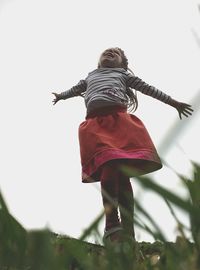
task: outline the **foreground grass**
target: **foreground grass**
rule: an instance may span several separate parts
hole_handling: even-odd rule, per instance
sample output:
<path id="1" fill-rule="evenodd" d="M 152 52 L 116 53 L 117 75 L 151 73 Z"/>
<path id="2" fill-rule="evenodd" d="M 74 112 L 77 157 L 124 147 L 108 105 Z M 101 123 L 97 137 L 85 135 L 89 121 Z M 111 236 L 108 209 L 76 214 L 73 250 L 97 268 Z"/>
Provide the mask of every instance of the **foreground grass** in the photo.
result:
<path id="1" fill-rule="evenodd" d="M 84 240 L 91 235 L 99 237 L 98 225 L 102 217 L 102 213 L 84 232 L 80 239 L 76 239 L 65 236 L 55 234 L 48 229 L 33 231 L 27 231 L 22 226 L 9 212 L 1 193 L 0 194 L 0 270 L 102 270 L 170 270 L 200 270 L 200 166 L 193 163 L 193 178 L 187 179 L 179 174 L 180 179 L 187 190 L 188 198 L 182 198 L 168 190 L 157 184 L 151 178 L 142 178 L 138 177 L 137 180 L 144 188 L 153 191 L 164 199 L 177 223 L 179 230 L 179 235 L 175 243 L 167 242 L 165 236 L 154 220 L 136 200 L 136 210 L 135 223 L 154 237 L 155 243 L 149 243 L 142 242 L 137 245 L 145 257 L 142 259 L 135 256 L 136 252 L 130 244 L 126 243 L 119 246 L 109 247 L 88 243 Z M 190 227 L 187 228 L 178 220 L 172 206 L 178 207 L 187 214 L 190 220 Z M 140 217 L 141 214 L 146 217 L 151 225 L 151 228 L 144 223 Z M 187 239 L 185 230 L 190 231 L 190 241 Z"/>
<path id="2" fill-rule="evenodd" d="M 0 264 L 0 269 L 3 270 L 33 270 L 58 269 L 62 270 L 67 269 L 71 270 L 80 269 L 94 270 L 131 269 L 143 270 L 148 269 L 200 269 L 197 265 L 198 257 L 195 245 L 182 238 L 178 237 L 176 243 L 168 242 L 163 243 L 159 241 L 153 243 L 139 242 L 139 246 L 145 258 L 138 263 L 131 254 L 132 250 L 128 250 L 126 246 L 124 250 L 106 248 L 100 245 L 93 244 L 66 236 L 57 235 L 48 230 L 27 231 L 25 236 L 26 242 L 22 244 L 22 240 L 17 243 L 12 242 L 10 248 L 7 252 L 6 256 L 2 257 L 2 247 L 1 245 Z"/>

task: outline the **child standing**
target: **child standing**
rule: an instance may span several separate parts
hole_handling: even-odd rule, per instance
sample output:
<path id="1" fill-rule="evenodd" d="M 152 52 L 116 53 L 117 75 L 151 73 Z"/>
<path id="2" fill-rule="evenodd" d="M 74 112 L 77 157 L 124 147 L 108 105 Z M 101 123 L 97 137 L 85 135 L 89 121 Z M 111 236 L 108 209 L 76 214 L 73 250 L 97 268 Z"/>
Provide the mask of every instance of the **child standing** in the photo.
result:
<path id="1" fill-rule="evenodd" d="M 130 238 L 135 239 L 133 222 L 134 202 L 133 192 L 129 177 L 121 170 L 122 165 L 130 166 L 132 173 L 131 177 L 142 175 L 158 170 L 162 167 L 161 162 L 154 145 L 143 123 L 134 115 L 127 112 L 127 108 L 136 109 L 138 104 L 136 94 L 131 90 L 134 89 L 161 101 L 177 109 L 180 119 L 182 114 L 187 117 L 192 114 L 192 110 L 191 105 L 176 101 L 166 94 L 152 86 L 146 83 L 138 77 L 134 75 L 128 67 L 128 61 L 122 49 L 118 48 L 109 48 L 102 53 L 99 60 L 98 68 L 89 73 L 86 79 L 82 80 L 70 89 L 59 94 L 54 92 L 55 98 L 52 103 L 55 104 L 60 100 L 64 100 L 76 96 L 83 96 L 87 111 L 85 121 L 80 124 L 79 129 L 79 137 L 82 171 L 82 182 L 85 183 L 100 181 L 104 210 L 105 208 L 105 228 L 104 239 L 113 242 L 119 242 L 124 240 L 124 234 Z M 118 214 L 119 209 L 120 218 Z"/>

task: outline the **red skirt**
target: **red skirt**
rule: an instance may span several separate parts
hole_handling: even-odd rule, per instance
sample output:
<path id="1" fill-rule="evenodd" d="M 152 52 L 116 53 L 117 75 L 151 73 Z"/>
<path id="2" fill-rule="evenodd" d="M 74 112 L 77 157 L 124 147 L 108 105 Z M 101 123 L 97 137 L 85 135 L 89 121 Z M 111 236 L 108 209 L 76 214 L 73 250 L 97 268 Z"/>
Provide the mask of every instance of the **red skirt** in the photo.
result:
<path id="1" fill-rule="evenodd" d="M 127 113 L 126 109 L 119 107 L 106 107 L 87 116 L 85 121 L 80 124 L 79 129 L 79 137 L 82 172 L 82 182 L 87 183 L 100 181 L 99 177 L 100 175 L 100 169 L 103 164 L 111 160 L 120 160 L 121 164 L 130 167 L 132 174 L 131 176 L 142 175 L 161 169 L 162 167 L 161 161 L 147 130 L 141 120 L 134 115 Z"/>

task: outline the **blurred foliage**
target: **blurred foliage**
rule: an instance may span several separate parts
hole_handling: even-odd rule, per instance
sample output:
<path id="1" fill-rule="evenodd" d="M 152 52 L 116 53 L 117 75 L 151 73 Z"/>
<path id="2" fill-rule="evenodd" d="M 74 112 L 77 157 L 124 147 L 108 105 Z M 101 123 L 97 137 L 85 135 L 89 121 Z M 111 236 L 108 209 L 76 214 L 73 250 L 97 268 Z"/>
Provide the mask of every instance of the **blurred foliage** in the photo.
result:
<path id="1" fill-rule="evenodd" d="M 148 177 L 136 177 L 137 181 L 142 185 L 144 189 L 148 189 L 154 192 L 163 198 L 176 222 L 179 233 L 175 243 L 167 242 L 164 234 L 155 221 L 136 200 L 136 204 L 135 225 L 141 228 L 152 235 L 155 239 L 155 243 L 136 242 L 136 248 L 126 242 L 119 245 L 111 246 L 104 246 L 97 244 L 93 244 L 86 242 L 88 236 L 93 235 L 99 241 L 100 234 L 98 230 L 98 226 L 103 216 L 102 212 L 87 229 L 83 233 L 79 240 L 62 235 L 57 235 L 48 229 L 31 231 L 26 231 L 9 212 L 5 202 L 0 193 L 0 269 L 3 270 L 51 270 L 58 269 L 62 270 L 66 269 L 73 270 L 77 269 L 84 270 L 84 269 L 91 270 L 97 269 L 106 270 L 134 269 L 139 270 L 151 269 L 182 270 L 195 270 L 200 269 L 200 166 L 193 162 L 193 174 L 190 180 L 179 174 L 179 179 L 187 190 L 188 198 L 183 199 L 176 194 L 164 188 L 156 183 Z M 186 226 L 180 222 L 173 208 L 174 206 L 180 208 L 188 215 L 190 222 L 190 228 L 186 228 Z M 147 226 L 142 219 L 144 216 L 150 225 Z M 190 232 L 189 238 L 185 237 Z M 127 173 L 130 173 L 127 168 Z"/>

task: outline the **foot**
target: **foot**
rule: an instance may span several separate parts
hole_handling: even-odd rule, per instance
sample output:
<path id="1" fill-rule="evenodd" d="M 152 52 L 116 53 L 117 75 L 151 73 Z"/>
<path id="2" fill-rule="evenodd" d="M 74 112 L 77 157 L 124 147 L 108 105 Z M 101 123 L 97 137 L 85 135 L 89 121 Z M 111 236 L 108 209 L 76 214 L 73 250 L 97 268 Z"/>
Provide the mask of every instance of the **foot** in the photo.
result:
<path id="1" fill-rule="evenodd" d="M 124 240 L 123 234 L 123 230 L 122 227 L 118 226 L 120 227 L 114 227 L 110 229 L 109 230 L 104 232 L 103 241 L 106 244 L 122 243 Z"/>

